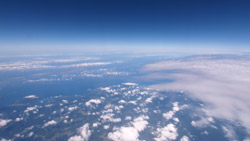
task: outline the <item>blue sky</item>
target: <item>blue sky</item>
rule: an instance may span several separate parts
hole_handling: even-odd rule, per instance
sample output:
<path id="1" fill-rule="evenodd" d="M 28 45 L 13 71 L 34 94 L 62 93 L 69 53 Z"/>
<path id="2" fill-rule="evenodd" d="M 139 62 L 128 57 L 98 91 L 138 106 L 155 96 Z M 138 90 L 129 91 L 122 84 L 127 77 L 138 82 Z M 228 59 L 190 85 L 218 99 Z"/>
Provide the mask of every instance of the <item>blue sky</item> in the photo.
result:
<path id="1" fill-rule="evenodd" d="M 0 50 L 21 50 L 30 49 L 34 50 L 59 49 L 82 49 L 87 50 L 91 48 L 112 48 L 116 50 L 135 47 L 142 50 L 146 47 L 151 48 L 160 46 L 161 48 L 172 49 L 177 47 L 187 48 L 196 47 L 201 49 L 212 47 L 216 49 L 229 48 L 241 48 L 246 49 L 250 48 L 250 1 L 246 0 L 176 0 L 132 0 L 86 0 L 82 1 L 74 0 L 17 0 L 0 1 Z"/>

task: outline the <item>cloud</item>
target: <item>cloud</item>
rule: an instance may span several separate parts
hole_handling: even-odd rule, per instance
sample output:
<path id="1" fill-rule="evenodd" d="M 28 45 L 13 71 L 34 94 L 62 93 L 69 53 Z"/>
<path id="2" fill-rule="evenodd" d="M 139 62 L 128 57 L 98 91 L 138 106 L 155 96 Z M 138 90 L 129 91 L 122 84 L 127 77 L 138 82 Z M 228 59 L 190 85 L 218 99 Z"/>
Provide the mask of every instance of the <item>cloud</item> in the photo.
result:
<path id="1" fill-rule="evenodd" d="M 97 122 L 95 123 L 94 124 L 93 122 L 92 127 L 97 127 L 101 124 Z"/>
<path id="2" fill-rule="evenodd" d="M 69 138 L 68 141 L 88 141 L 88 140 L 91 135 L 91 131 L 89 129 L 89 124 L 87 123 L 85 124 L 81 127 L 78 129 L 78 131 L 80 134 L 81 135 L 76 135 Z"/>
<path id="3" fill-rule="evenodd" d="M 125 100 L 121 100 L 117 103 L 124 104 L 126 104 L 126 101 Z"/>
<path id="4" fill-rule="evenodd" d="M 143 131 L 146 127 L 148 123 L 146 120 L 150 118 L 147 116 L 141 116 L 139 117 L 138 117 L 135 119 L 134 120 L 132 123 L 135 128 L 136 129 L 140 132 L 141 131 Z"/>
<path id="5" fill-rule="evenodd" d="M 133 118 L 131 116 L 127 116 L 126 115 L 125 120 L 131 120 Z"/>
<path id="6" fill-rule="evenodd" d="M 28 137 L 29 137 L 33 136 L 34 132 L 30 132 L 28 135 Z"/>
<path id="7" fill-rule="evenodd" d="M 184 135 L 180 140 L 181 141 L 189 141 L 189 138 L 188 137 Z"/>
<path id="8" fill-rule="evenodd" d="M 85 67 L 94 66 L 98 66 L 109 65 L 113 63 L 111 62 L 94 62 L 90 63 L 81 63 L 77 64 L 65 65 L 60 68 L 65 68 L 80 67 Z"/>
<path id="9" fill-rule="evenodd" d="M 62 102 L 66 104 L 68 103 L 68 100 L 63 99 Z"/>
<path id="10" fill-rule="evenodd" d="M 43 126 L 43 128 L 51 125 L 56 125 L 58 123 L 54 120 L 53 120 L 46 122 Z"/>
<path id="11" fill-rule="evenodd" d="M 75 106 L 72 106 L 74 107 L 69 107 L 68 110 L 71 111 L 75 110 L 79 107 Z"/>
<path id="12" fill-rule="evenodd" d="M 22 120 L 23 120 L 22 116 L 21 118 L 16 118 L 15 121 L 18 122 Z"/>
<path id="13" fill-rule="evenodd" d="M 250 57 L 237 57 L 215 56 L 195 56 L 197 57 L 192 57 L 175 60 L 169 60 L 155 63 L 144 66 L 143 70 L 150 73 L 145 77 L 153 79 L 170 79 L 175 81 L 171 82 L 153 85 L 152 87 L 156 88 L 160 90 L 169 91 L 183 91 L 191 97 L 199 100 L 205 103 L 205 108 L 212 116 L 223 119 L 234 121 L 240 121 L 247 129 L 250 134 L 250 91 L 249 87 L 250 81 Z M 171 71 L 171 73 L 166 73 L 166 71 Z"/>
<path id="14" fill-rule="evenodd" d="M 137 130 L 135 128 L 131 127 L 121 127 L 121 128 L 117 130 L 114 132 L 108 134 L 108 138 L 115 141 L 137 141 L 139 136 L 139 134 Z"/>
<path id="15" fill-rule="evenodd" d="M 143 131 L 146 127 L 148 124 L 147 120 L 150 118 L 147 116 L 146 116 L 143 115 L 136 118 L 132 121 L 129 123 L 133 126 L 129 127 L 124 126 L 120 128 L 114 128 L 114 132 L 112 132 L 108 134 L 108 138 L 115 141 L 119 140 L 120 141 L 137 141 L 139 137 L 139 132 Z"/>
<path id="16" fill-rule="evenodd" d="M 167 120 L 172 119 L 176 112 L 177 112 L 182 109 L 186 107 L 188 105 L 184 105 L 180 107 L 178 106 L 178 102 L 175 102 L 174 101 L 172 110 L 166 113 L 163 113 L 163 117 L 167 119 Z"/>
<path id="17" fill-rule="evenodd" d="M 37 107 L 38 109 L 38 106 L 36 105 L 32 107 L 27 107 L 25 111 L 23 112 L 27 113 L 31 111 L 35 111 L 34 110 L 38 111 Z"/>
<path id="18" fill-rule="evenodd" d="M 108 125 L 104 125 L 104 129 L 107 129 L 105 130 L 109 129 L 110 126 Z"/>
<path id="19" fill-rule="evenodd" d="M 152 101 L 155 97 L 156 96 L 152 96 L 148 98 L 145 100 L 146 105 L 148 103 L 152 103 Z"/>
<path id="20" fill-rule="evenodd" d="M 107 114 L 101 115 L 100 118 L 103 119 L 104 122 L 121 122 L 121 118 L 114 118 L 113 119 L 114 115 L 113 113 L 109 113 Z"/>
<path id="21" fill-rule="evenodd" d="M 204 118 L 206 117 L 201 117 L 201 119 L 197 121 L 193 121 L 192 120 L 191 125 L 195 127 L 201 127 L 199 128 L 205 127 L 211 123 L 214 123 L 214 121 L 212 117 Z"/>
<path id="22" fill-rule="evenodd" d="M 222 126 L 222 129 L 225 134 L 225 138 L 226 137 L 231 140 L 238 140 L 236 138 L 236 134 L 232 127 L 228 127 Z"/>
<path id="23" fill-rule="evenodd" d="M 174 124 L 171 123 L 166 126 L 162 128 L 157 128 L 157 134 L 158 134 L 156 138 L 153 138 L 157 141 L 161 141 L 172 140 L 176 140 L 177 136 L 178 136 L 177 129 Z"/>
<path id="24" fill-rule="evenodd" d="M 32 83 L 35 82 L 43 82 L 56 81 L 61 80 L 59 79 L 52 79 L 44 78 L 40 78 L 42 79 L 32 80 L 27 80 L 26 82 Z"/>
<path id="25" fill-rule="evenodd" d="M 13 120 L 9 119 L 0 119 L 0 128 L 5 126 L 10 122 Z"/>
<path id="26" fill-rule="evenodd" d="M 124 85 L 131 86 L 135 86 L 139 84 L 128 82 L 122 84 Z"/>
<path id="27" fill-rule="evenodd" d="M 97 105 L 101 103 L 101 100 L 97 99 L 92 99 L 85 103 L 86 106 L 92 106 L 92 104 L 96 104 Z"/>
<path id="28" fill-rule="evenodd" d="M 25 96 L 24 98 L 28 99 L 32 99 L 39 98 L 37 96 L 33 95 L 28 95 L 30 96 Z"/>
<path id="29" fill-rule="evenodd" d="M 0 71 L 7 71 L 20 70 L 39 69 L 53 69 L 70 68 L 81 67 L 100 66 L 109 65 L 113 63 L 111 62 L 84 62 L 82 61 L 93 60 L 98 60 L 95 58 L 75 59 L 54 59 L 48 58 L 44 60 L 37 60 L 33 58 L 32 61 L 22 61 L 7 63 L 0 63 Z M 71 63 L 66 65 L 65 63 Z M 115 62 L 118 63 L 120 62 Z"/>

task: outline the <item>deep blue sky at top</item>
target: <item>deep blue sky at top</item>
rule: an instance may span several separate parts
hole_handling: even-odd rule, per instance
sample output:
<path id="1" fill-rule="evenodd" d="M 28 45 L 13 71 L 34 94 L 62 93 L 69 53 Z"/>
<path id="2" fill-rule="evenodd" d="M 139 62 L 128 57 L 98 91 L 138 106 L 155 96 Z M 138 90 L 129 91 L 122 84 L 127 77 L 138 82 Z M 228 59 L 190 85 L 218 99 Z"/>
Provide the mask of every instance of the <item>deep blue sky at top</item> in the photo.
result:
<path id="1" fill-rule="evenodd" d="M 97 44 L 108 43 L 125 44 L 129 43 L 140 44 L 150 44 L 159 43 L 163 44 L 180 43 L 227 43 L 250 45 L 250 0 L 80 0 L 82 1 L 75 0 L 0 0 L 0 48 L 2 49 L 9 45 L 13 46 L 23 44 L 73 44 Z"/>

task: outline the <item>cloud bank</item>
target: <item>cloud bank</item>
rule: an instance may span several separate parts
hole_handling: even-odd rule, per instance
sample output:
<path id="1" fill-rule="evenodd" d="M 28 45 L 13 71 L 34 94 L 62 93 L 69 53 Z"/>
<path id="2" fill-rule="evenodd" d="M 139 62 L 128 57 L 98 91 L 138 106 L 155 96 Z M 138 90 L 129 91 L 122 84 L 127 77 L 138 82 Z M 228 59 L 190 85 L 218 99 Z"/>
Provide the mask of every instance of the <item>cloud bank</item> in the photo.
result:
<path id="1" fill-rule="evenodd" d="M 205 108 L 212 116 L 223 119 L 234 121 L 240 121 L 247 129 L 250 134 L 250 76 L 250 58 L 245 56 L 244 57 L 234 56 L 197 56 L 175 60 L 170 60 L 149 64 L 143 67 L 143 70 L 150 73 L 145 77 L 152 79 L 170 79 L 175 81 L 171 82 L 153 85 L 153 87 L 160 90 L 169 91 L 183 91 L 191 96 L 192 98 L 200 100 L 206 104 Z M 167 72 L 172 71 L 171 74 Z"/>

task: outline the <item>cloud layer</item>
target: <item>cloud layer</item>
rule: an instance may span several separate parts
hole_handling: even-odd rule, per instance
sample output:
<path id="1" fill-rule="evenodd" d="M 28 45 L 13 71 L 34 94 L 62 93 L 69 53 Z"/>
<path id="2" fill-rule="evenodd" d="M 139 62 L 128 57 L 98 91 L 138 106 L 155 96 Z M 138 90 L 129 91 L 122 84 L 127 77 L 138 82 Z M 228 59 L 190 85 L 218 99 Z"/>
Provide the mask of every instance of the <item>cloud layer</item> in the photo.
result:
<path id="1" fill-rule="evenodd" d="M 146 78 L 157 79 L 171 79 L 175 82 L 164 83 L 153 85 L 153 87 L 160 90 L 171 91 L 184 91 L 194 98 L 200 100 L 206 104 L 206 108 L 212 116 L 219 118 L 235 121 L 240 121 L 248 130 L 250 133 L 250 103 L 249 105 L 250 97 L 250 57 L 236 57 L 214 56 L 198 56 L 175 60 L 169 60 L 155 63 L 144 66 L 143 70 L 151 73 Z M 166 73 L 166 71 L 173 71 L 170 73 Z"/>

